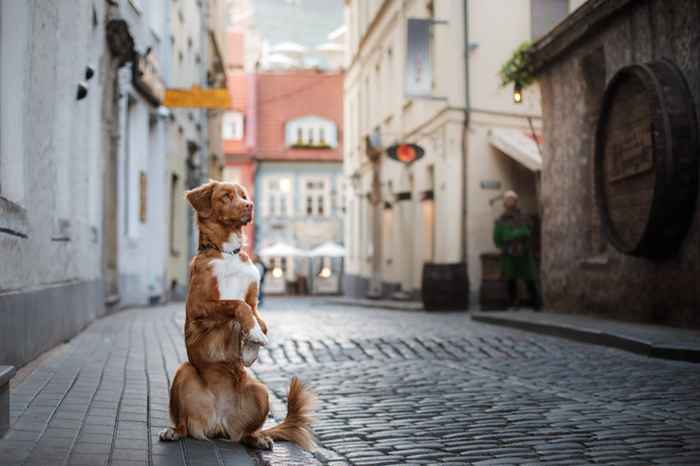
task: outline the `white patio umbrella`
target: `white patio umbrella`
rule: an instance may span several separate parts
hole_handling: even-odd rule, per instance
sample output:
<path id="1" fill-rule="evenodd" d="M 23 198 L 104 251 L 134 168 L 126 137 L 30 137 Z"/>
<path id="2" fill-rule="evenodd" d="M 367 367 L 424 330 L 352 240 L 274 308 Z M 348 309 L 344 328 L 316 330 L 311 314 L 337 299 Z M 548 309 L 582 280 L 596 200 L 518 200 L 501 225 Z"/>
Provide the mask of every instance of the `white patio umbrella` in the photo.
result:
<path id="1" fill-rule="evenodd" d="M 306 257 L 307 253 L 304 251 L 293 246 L 283 243 L 279 242 L 270 246 L 262 248 L 259 252 L 259 255 L 263 257 Z"/>
<path id="2" fill-rule="evenodd" d="M 293 42 L 285 42 L 279 43 L 271 47 L 271 52 L 284 54 L 300 56 L 307 52 L 307 48 L 300 44 Z"/>
<path id="3" fill-rule="evenodd" d="M 263 56 L 263 61 L 264 65 L 269 68 L 291 68 L 299 65 L 299 61 L 288 56 L 284 54 L 278 53 L 274 53 Z"/>
<path id="4" fill-rule="evenodd" d="M 308 252 L 308 256 L 313 257 L 344 257 L 346 252 L 345 248 L 338 244 L 331 241 L 329 241 L 322 244 Z"/>

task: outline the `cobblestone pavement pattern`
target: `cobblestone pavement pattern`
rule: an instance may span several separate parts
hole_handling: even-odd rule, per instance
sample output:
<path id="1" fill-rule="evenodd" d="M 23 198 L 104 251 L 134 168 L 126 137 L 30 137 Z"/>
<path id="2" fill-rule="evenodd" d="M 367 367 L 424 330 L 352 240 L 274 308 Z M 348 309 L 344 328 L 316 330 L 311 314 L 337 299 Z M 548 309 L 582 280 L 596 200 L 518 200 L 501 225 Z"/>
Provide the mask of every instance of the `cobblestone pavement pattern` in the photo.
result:
<path id="1" fill-rule="evenodd" d="M 316 430 L 321 449 L 313 456 L 280 441 L 272 452 L 252 452 L 225 441 L 158 443 L 157 432 L 167 424 L 168 385 L 178 364 L 185 356 L 182 335 L 183 308 L 178 305 L 127 311 L 94 323 L 57 355 L 49 357 L 11 392 L 13 430 L 0 443 L 0 464 L 152 465 L 171 464 L 327 464 L 386 465 L 390 464 L 561 465 L 597 464 L 614 465 L 700 465 L 700 372 L 698 365 L 651 359 L 615 350 L 475 323 L 464 313 L 405 312 L 326 305 L 316 300 L 271 300 L 262 311 L 270 327 L 272 344 L 262 351 L 253 371 L 271 388 L 273 413 L 279 419 L 285 414 L 284 397 L 290 377 L 297 374 L 317 390 L 320 400 Z"/>

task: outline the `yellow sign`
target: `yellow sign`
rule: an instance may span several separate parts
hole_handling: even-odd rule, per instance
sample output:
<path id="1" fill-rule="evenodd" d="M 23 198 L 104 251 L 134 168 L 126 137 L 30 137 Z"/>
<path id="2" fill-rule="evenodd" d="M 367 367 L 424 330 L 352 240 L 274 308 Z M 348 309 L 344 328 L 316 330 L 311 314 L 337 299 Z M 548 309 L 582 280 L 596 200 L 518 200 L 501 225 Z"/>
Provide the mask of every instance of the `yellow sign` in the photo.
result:
<path id="1" fill-rule="evenodd" d="M 227 109 L 231 107 L 230 95 L 227 88 L 219 89 L 203 89 L 198 86 L 192 86 L 192 89 L 167 89 L 165 93 L 164 106 L 173 108 L 175 107 L 198 108 L 214 108 Z"/>

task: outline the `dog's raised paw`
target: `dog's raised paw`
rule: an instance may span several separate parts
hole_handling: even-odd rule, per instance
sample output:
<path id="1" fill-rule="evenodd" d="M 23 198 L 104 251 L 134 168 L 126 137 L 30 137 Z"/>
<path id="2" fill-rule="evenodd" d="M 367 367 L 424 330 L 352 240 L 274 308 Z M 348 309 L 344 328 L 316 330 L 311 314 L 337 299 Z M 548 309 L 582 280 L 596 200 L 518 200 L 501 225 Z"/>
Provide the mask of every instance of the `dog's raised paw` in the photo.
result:
<path id="1" fill-rule="evenodd" d="M 174 441 L 179 439 L 180 437 L 176 431 L 174 429 L 170 428 L 166 428 L 159 433 L 159 437 L 161 441 Z"/>

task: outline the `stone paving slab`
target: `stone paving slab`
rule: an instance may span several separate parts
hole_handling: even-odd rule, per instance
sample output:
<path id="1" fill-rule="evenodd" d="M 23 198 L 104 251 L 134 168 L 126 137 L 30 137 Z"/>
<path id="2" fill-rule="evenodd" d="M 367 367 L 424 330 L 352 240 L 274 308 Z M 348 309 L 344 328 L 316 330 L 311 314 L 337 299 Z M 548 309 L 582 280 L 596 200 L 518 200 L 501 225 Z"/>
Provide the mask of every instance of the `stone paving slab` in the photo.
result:
<path id="1" fill-rule="evenodd" d="M 473 322 L 462 313 L 407 312 L 323 304 L 318 301 L 270 299 L 262 311 L 271 329 L 271 344 L 262 350 L 252 371 L 269 386 L 273 418 L 280 420 L 286 412 L 285 397 L 290 377 L 299 376 L 318 392 L 320 403 L 315 431 L 321 448 L 313 455 L 282 441 L 270 452 L 251 451 L 230 442 L 201 442 L 190 439 L 172 443 L 158 443 L 157 432 L 167 424 L 168 385 L 179 362 L 185 358 L 182 330 L 183 308 L 177 305 L 123 312 L 95 323 L 54 356 L 48 357 L 12 389 L 12 430 L 0 443 L 0 464 L 127 465 L 245 464 L 268 465 L 410 465 L 417 464 L 612 465 L 700 464 L 700 372 L 694 364 L 649 358 L 614 349 Z"/>
<path id="2" fill-rule="evenodd" d="M 11 429 L 0 442 L 0 462 L 3 466 L 60 464 L 65 465 L 218 465 L 260 465 L 254 454 L 239 444 L 221 441 L 206 442 L 189 439 L 179 442 L 163 443 L 158 440 L 158 432 L 168 425 L 168 395 L 170 382 L 178 365 L 185 357 L 184 340 L 172 317 L 173 313 L 183 313 L 182 306 L 142 309 L 123 312 L 96 322 L 69 343 L 66 350 L 47 358 L 11 390 Z M 282 456 L 287 447 L 278 445 L 273 455 Z"/>
<path id="3" fill-rule="evenodd" d="M 589 316 L 549 312 L 515 311 L 506 311 L 502 312 L 480 312 L 472 313 L 472 320 L 484 323 L 507 326 L 599 345 L 608 346 L 658 358 L 700 363 L 700 331 L 661 326 L 615 321 Z"/>
<path id="4" fill-rule="evenodd" d="M 384 300 L 351 298 L 345 297 L 337 297 L 333 298 L 325 298 L 324 302 L 331 304 L 346 306 L 354 306 L 372 308 L 391 309 L 405 311 L 423 311 L 424 309 L 422 302 L 416 301 Z"/>

